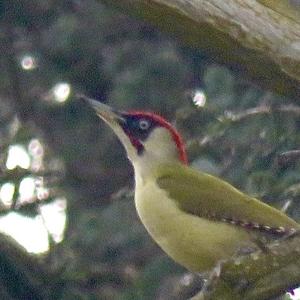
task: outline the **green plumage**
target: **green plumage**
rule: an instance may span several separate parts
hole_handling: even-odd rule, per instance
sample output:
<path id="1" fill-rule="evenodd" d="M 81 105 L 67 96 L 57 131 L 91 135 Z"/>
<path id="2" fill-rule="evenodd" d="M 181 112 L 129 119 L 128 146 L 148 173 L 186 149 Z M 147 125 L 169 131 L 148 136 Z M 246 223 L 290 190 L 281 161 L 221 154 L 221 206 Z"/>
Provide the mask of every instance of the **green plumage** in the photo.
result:
<path id="1" fill-rule="evenodd" d="M 218 178 L 202 172 L 197 171 L 181 164 L 174 164 L 170 165 L 165 165 L 161 166 L 156 170 L 157 182 L 160 188 L 164 189 L 183 211 L 205 218 L 209 218 L 219 220 L 223 218 L 231 219 L 245 222 L 249 222 L 276 228 L 279 227 L 285 227 L 286 229 L 295 228 L 299 228 L 299 224 L 280 211 L 264 203 L 241 192 L 228 183 Z"/>

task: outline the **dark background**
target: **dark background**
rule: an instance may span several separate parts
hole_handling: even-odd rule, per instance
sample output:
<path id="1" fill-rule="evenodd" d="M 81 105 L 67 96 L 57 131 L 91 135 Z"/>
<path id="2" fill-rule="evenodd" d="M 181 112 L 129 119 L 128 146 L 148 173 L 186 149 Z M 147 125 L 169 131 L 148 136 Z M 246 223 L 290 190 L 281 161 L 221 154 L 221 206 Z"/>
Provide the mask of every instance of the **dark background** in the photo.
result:
<path id="1" fill-rule="evenodd" d="M 133 171 L 120 144 L 109 128 L 104 125 L 87 105 L 73 97 L 77 93 L 81 93 L 121 109 L 142 109 L 156 111 L 173 122 L 186 140 L 190 163 L 196 167 L 224 178 L 242 190 L 279 208 L 286 206 L 288 214 L 298 220 L 300 184 L 299 163 L 295 158 L 283 159 L 282 152 L 298 149 L 300 138 L 299 108 L 292 99 L 287 99 L 255 87 L 240 74 L 236 74 L 206 58 L 204 53 L 185 47 L 173 38 L 163 34 L 149 25 L 110 9 L 93 0 L 82 1 L 76 0 L 27 0 L 11 1 L 1 1 L 0 12 L 0 150 L 0 186 L 8 182 L 14 185 L 15 189 L 9 205 L 2 199 L 0 214 L 5 217 L 12 211 L 31 218 L 39 216 L 44 205 L 63 199 L 67 201 L 67 219 L 63 241 L 55 243 L 55 235 L 49 233 L 49 251 L 40 255 L 28 255 L 9 238 L 1 236 L 0 275 L 1 299 L 184 299 L 195 277 L 169 259 L 150 239 L 137 217 L 133 201 Z M 42 166 L 7 169 L 7 160 L 12 145 L 18 145 L 29 151 L 28 146 L 36 138 L 41 144 L 43 155 L 34 152 L 29 155 L 42 158 Z M 43 183 L 48 195 L 41 196 L 37 187 L 29 201 L 20 201 L 19 184 L 27 176 Z M 65 99 L 55 99 L 55 85 L 67 83 L 71 94 Z M 205 94 L 206 104 L 200 107 L 192 102 L 197 91 Z M 16 229 L 18 224 L 7 225 Z M 23 230 L 29 237 L 32 232 Z"/>

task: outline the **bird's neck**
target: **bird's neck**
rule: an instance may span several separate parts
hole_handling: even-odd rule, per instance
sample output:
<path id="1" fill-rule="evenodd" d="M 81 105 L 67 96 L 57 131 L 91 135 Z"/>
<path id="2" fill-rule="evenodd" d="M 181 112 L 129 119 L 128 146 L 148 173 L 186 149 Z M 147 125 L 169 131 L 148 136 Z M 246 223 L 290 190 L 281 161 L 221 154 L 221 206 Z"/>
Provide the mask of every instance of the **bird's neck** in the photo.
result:
<path id="1" fill-rule="evenodd" d="M 154 174 L 158 167 L 160 167 L 165 164 L 177 164 L 181 162 L 178 158 L 178 154 L 177 153 L 172 151 L 162 156 L 157 155 L 157 150 L 156 153 L 154 153 L 148 152 L 143 154 L 143 156 L 139 157 L 132 161 L 135 173 L 135 180 L 137 185 L 140 184 L 144 184 L 147 180 L 152 178 Z"/>
<path id="2" fill-rule="evenodd" d="M 133 165 L 135 170 L 135 174 L 136 182 L 143 182 L 153 174 L 158 167 L 164 164 L 180 163 L 181 159 L 179 150 L 171 135 L 169 131 L 163 128 L 157 128 L 152 132 L 150 137 L 143 143 L 144 151 L 139 155 L 128 155 Z"/>

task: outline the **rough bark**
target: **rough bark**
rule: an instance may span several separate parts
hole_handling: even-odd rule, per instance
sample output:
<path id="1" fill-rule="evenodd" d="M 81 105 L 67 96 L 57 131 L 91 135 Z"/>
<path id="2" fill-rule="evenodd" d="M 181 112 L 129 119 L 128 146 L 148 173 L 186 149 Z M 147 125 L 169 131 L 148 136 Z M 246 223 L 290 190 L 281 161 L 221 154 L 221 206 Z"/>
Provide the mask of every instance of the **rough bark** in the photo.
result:
<path id="1" fill-rule="evenodd" d="M 274 299 L 289 290 L 298 286 L 300 281 L 300 238 L 298 232 L 296 235 L 270 245 L 263 250 L 243 257 L 237 257 L 222 264 L 221 273 L 220 277 L 214 282 L 205 293 L 203 291 L 194 297 L 193 300 L 227 299 L 242 300 L 267 300 Z"/>
<path id="2" fill-rule="evenodd" d="M 162 29 L 173 34 L 187 44 L 202 50 L 208 58 L 228 66 L 239 73 L 244 74 L 248 78 L 263 87 L 284 95 L 290 96 L 296 100 L 300 101 L 300 1 L 296 0 L 275 1 L 263 0 L 230 0 L 226 1 L 220 0 L 124 0 L 120 1 L 112 0 L 101 0 L 106 3 L 148 21 Z"/>

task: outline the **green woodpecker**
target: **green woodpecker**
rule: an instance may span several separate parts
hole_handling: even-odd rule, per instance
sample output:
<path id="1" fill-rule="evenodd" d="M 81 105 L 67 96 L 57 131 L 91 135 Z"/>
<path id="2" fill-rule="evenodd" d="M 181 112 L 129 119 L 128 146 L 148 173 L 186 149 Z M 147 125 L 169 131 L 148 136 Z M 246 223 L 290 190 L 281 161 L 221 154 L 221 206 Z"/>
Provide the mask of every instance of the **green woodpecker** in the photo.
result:
<path id="1" fill-rule="evenodd" d="M 202 272 L 211 270 L 221 261 L 228 259 L 246 249 L 258 249 L 258 240 L 265 239 L 272 240 L 292 233 L 299 229 L 299 224 L 280 211 L 264 203 L 241 192 L 228 183 L 218 178 L 194 169 L 188 166 L 186 153 L 181 137 L 171 124 L 161 117 L 153 113 L 136 111 L 130 112 L 119 112 L 102 103 L 88 99 L 98 116 L 102 119 L 111 127 L 126 149 L 128 157 L 133 165 L 135 173 L 135 206 L 142 223 L 156 243 L 171 257 L 177 262 L 192 271 Z"/>

